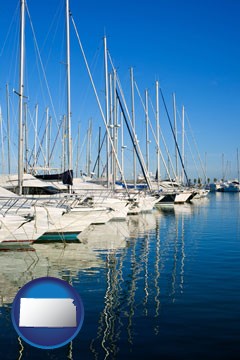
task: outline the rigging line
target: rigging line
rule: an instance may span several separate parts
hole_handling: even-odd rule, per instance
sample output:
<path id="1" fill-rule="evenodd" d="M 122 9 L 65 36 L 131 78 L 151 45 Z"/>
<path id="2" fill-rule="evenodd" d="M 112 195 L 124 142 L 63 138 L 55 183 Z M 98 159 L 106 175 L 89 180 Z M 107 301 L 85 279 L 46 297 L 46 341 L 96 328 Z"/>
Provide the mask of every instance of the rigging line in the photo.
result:
<path id="1" fill-rule="evenodd" d="M 80 159 L 83 155 L 83 151 L 86 141 L 87 137 L 87 133 L 86 132 L 84 139 L 84 140 L 80 149 L 80 153 L 79 157 Z"/>
<path id="2" fill-rule="evenodd" d="M 44 152 L 41 145 L 42 145 L 44 137 L 45 137 L 45 135 L 46 127 L 43 133 L 41 142 L 40 143 L 39 136 L 37 137 L 39 144 L 38 150 L 36 156 L 36 160 L 37 162 L 39 157 L 41 150 L 43 154 Z M 44 121 L 44 120 L 45 119 L 43 115 L 42 119 L 38 132 L 38 134 L 40 134 Z M 34 127 L 35 130 L 35 124 L 33 125 Z M 30 117 L 31 119 L 31 116 Z"/>
<path id="3" fill-rule="evenodd" d="M 45 136 L 45 134 L 46 128 L 43 133 L 41 141 L 40 142 L 40 138 L 38 135 L 37 138 L 39 145 L 37 151 L 36 158 L 36 162 L 37 162 L 41 152 L 42 152 L 43 155 L 44 153 L 42 146 L 43 140 Z M 45 125 L 44 119 L 45 119 L 44 115 L 42 118 L 38 132 L 39 135 L 40 133 L 44 122 Z M 34 130 L 35 128 L 35 123 L 34 125 Z M 32 152 L 33 154 L 33 150 L 32 148 Z M 31 116 L 30 117 L 31 119 Z M 44 155 L 43 156 L 44 158 Z"/>
<path id="4" fill-rule="evenodd" d="M 8 127 L 6 123 L 6 126 L 5 123 L 4 118 L 1 111 L 1 118 L 2 134 L 2 147 L 3 145 L 2 151 L 2 155 L 3 159 L 2 163 L 4 163 L 4 145 L 7 141 L 7 145 L 8 145 L 10 141 L 10 133 L 8 131 Z M 8 156 L 10 156 L 11 150 L 12 149 L 8 148 L 7 149 Z M 1 104 L 0 106 L 0 112 L 1 110 Z M 7 120 L 6 122 L 7 123 Z M 6 145 L 5 146 L 6 148 Z M 3 168 L 3 165 L 2 166 Z"/>
<path id="5" fill-rule="evenodd" d="M 121 100 L 119 96 L 118 92 L 116 89 L 117 94 L 117 98 L 119 102 L 119 103 L 123 116 L 126 125 L 132 142 L 133 146 L 139 161 L 140 165 L 142 171 L 147 184 L 150 190 L 151 188 L 151 183 L 149 183 L 149 180 L 145 170 L 143 164 L 141 160 L 141 157 L 138 151 L 136 142 L 134 139 L 134 134 L 131 129 L 126 117 L 124 109 L 122 105 Z"/>
<path id="6" fill-rule="evenodd" d="M 174 139 L 175 143 L 181 163 L 184 172 L 185 178 L 186 176 L 187 185 L 189 185 L 189 181 L 184 165 L 180 150 L 177 142 L 173 127 L 171 121 L 171 120 L 166 104 L 163 94 L 162 90 L 160 87 L 160 92 L 163 102 L 164 106 L 167 116 L 170 126 Z"/>
<path id="7" fill-rule="evenodd" d="M 76 150 L 75 162 L 75 166 L 74 164 L 73 168 L 77 169 L 79 163 L 79 159 L 80 155 L 78 149 L 79 151 L 79 141 L 78 134 L 79 136 L 78 131 L 77 133 L 74 140 L 73 145 L 73 153 L 74 155 Z M 79 121 L 78 124 L 78 128 L 80 124 L 80 123 Z M 77 175 L 77 170 L 76 173 Z"/>
<path id="8" fill-rule="evenodd" d="M 146 167 L 142 153 L 140 147 L 139 148 L 137 137 L 132 125 L 131 118 L 128 109 L 126 101 L 124 95 L 118 75 L 117 75 L 116 79 L 121 95 L 127 115 L 130 124 L 129 128 L 129 130 L 131 126 L 131 130 L 132 136 L 134 140 L 134 148 L 136 145 L 136 148 L 138 152 L 138 158 L 142 169 L 144 169 L 143 173 L 145 178 L 147 179 L 146 181 L 150 190 L 152 190 L 152 186 L 150 177 Z M 112 59 L 110 54 L 108 51 L 108 55 L 110 60 L 111 65 L 114 71 L 114 67 Z"/>
<path id="9" fill-rule="evenodd" d="M 168 175 L 169 179 L 171 179 L 171 176 L 168 168 L 165 161 L 158 143 L 157 144 L 157 139 L 153 129 L 151 121 L 149 117 L 148 118 L 149 124 L 153 135 L 162 160 L 165 168 Z M 145 113 L 146 115 L 146 109 L 138 87 L 136 81 L 135 82 L 135 86 L 141 102 Z M 166 148 L 167 154 L 169 155 L 170 161 L 172 168 L 174 176 L 176 177 L 176 176 L 171 160 L 167 147 Z M 160 132 L 162 135 L 161 129 Z M 151 103 L 152 105 L 152 102 Z"/>
<path id="10" fill-rule="evenodd" d="M 75 22 L 73 18 L 72 14 L 70 14 L 71 18 L 74 28 L 78 41 L 83 57 L 87 70 L 93 89 L 98 105 L 104 124 L 108 135 L 109 141 L 113 149 L 114 156 L 121 175 L 125 186 L 126 186 L 126 190 L 129 196 L 129 192 L 127 188 L 125 178 L 120 164 L 117 155 L 111 136 L 105 116 L 103 112 L 102 108 L 94 82 L 92 76 L 88 63 L 82 44 L 80 38 Z"/>
<path id="11" fill-rule="evenodd" d="M 13 103 L 11 98 L 9 95 L 10 109 L 13 114 L 13 116 L 11 118 L 14 124 L 15 121 L 16 123 L 16 119 L 17 115 L 15 110 L 15 106 L 14 108 Z M 17 162 L 17 150 L 16 152 L 11 150 L 10 152 L 13 157 L 15 165 Z M 9 136 L 11 141 L 11 135 L 14 135 L 12 128 L 14 128 L 14 126 L 11 126 L 10 132 Z M 12 143 L 16 148 L 17 146 L 17 145 L 15 141 L 13 139 Z M 18 136 L 13 136 L 14 139 L 18 138 L 16 137 Z"/>
<path id="12" fill-rule="evenodd" d="M 0 57 L 2 56 L 3 52 L 9 37 L 11 29 L 13 26 L 13 24 L 15 20 L 17 17 L 17 13 L 19 10 L 19 1 L 17 5 L 17 6 L 13 15 L 11 22 L 9 26 L 5 40 L 4 40 L 2 48 L 0 52 Z"/>
<path id="13" fill-rule="evenodd" d="M 43 64 L 40 52 L 37 41 L 36 36 L 31 18 L 30 13 L 26 2 L 26 8 L 30 23 L 33 35 L 34 41 L 36 47 L 37 53 L 38 54 L 40 63 L 43 74 L 47 89 L 48 95 L 49 95 L 50 101 L 52 108 L 54 116 L 57 126 L 58 126 L 56 113 L 51 94 L 49 86 L 47 79 L 45 70 Z"/>
<path id="14" fill-rule="evenodd" d="M 54 140 L 51 152 L 50 151 L 49 161 L 51 161 L 52 157 L 57 141 L 57 140 L 59 136 L 60 131 L 64 120 L 64 117 L 62 117 L 62 120 L 61 120 L 59 125 L 57 129 L 57 133 Z"/>
<path id="15" fill-rule="evenodd" d="M 45 158 L 43 147 L 42 145 L 44 141 L 46 133 L 46 127 L 45 129 L 42 136 L 41 142 L 39 142 L 39 146 L 36 157 L 36 161 L 37 163 L 40 155 L 40 153 L 42 153 L 42 155 L 45 162 L 46 160 L 46 156 Z"/>
<path id="16" fill-rule="evenodd" d="M 59 27 L 60 22 L 60 18 L 59 14 L 61 14 L 64 7 L 64 3 L 65 2 L 61 1 L 59 2 L 59 6 L 55 13 L 49 28 L 48 32 L 45 37 L 45 39 L 42 46 L 41 50 L 42 52 L 44 48 L 50 34 L 52 28 L 54 27 L 54 31 L 55 29 L 52 39 L 52 43 L 54 43 L 56 37 L 57 31 Z M 49 53 L 46 61 L 46 65 L 47 65 L 50 55 L 50 51 Z M 51 48 L 52 51 L 53 47 L 53 45 Z M 58 21 L 55 20 L 58 18 Z M 56 26 L 55 24 L 56 22 Z"/>
<path id="17" fill-rule="evenodd" d="M 96 50 L 92 60 L 90 66 L 92 70 L 92 74 L 94 75 L 99 61 L 100 55 L 100 43 Z M 85 107 L 87 102 L 87 101 L 88 96 L 91 86 L 90 82 L 86 87 L 85 92 L 84 90 L 84 95 L 81 100 L 82 107 Z"/>
<path id="18" fill-rule="evenodd" d="M 4 144 L 3 127 L 3 120 L 1 106 L 0 107 L 0 129 L 1 143 L 1 147 L 2 165 L 1 163 L 2 167 L 2 173 L 5 173 L 5 169 L 4 154 Z"/>
<path id="19" fill-rule="evenodd" d="M 94 164 L 93 170 L 92 170 L 94 173 L 97 164 L 99 160 L 100 154 L 106 138 L 107 133 L 106 130 L 102 140 L 99 151 L 98 150 L 98 154 L 96 160 Z"/>
<path id="20" fill-rule="evenodd" d="M 185 130 L 185 137 L 187 141 L 188 147 L 193 161 L 196 171 L 198 179 L 199 177 L 200 179 L 200 177 L 197 165 L 195 159 L 195 158 L 191 149 L 190 142 L 186 132 Z M 181 117 L 178 110 L 177 109 L 177 113 L 180 120 L 181 118 Z"/>
<path id="21" fill-rule="evenodd" d="M 15 30 L 12 36 L 9 40 L 9 44 L 8 47 L 10 47 L 10 55 L 7 61 L 8 61 L 8 72 L 7 77 L 13 79 L 14 84 L 15 83 L 18 76 L 18 55 L 20 50 L 19 49 L 19 41 L 20 31 L 19 26 L 15 26 Z M 16 7 L 16 12 L 19 11 L 19 4 L 17 8 Z M 5 41 L 6 43 L 8 39 L 8 35 Z M 5 43 L 3 49 L 2 47 L 2 52 L 4 51 Z M 13 21 L 16 16 L 16 14 L 14 14 L 14 16 Z M 1 53 L 0 58 L 2 55 Z M 14 51 L 11 50 L 14 49 Z"/>
<path id="22" fill-rule="evenodd" d="M 95 137 L 93 137 L 92 146 L 93 151 L 96 150 L 98 143 L 98 134 L 95 134 Z"/>
<path id="23" fill-rule="evenodd" d="M 66 75 L 66 70 L 62 71 L 62 67 L 61 66 L 60 71 L 58 85 L 58 94 L 59 92 L 58 101 L 58 106 L 60 109 L 63 103 L 64 105 L 64 103 L 66 99 L 66 95 L 62 89 L 65 88 L 66 90 L 66 84 L 67 80 Z M 65 37 L 65 32 L 63 28 L 61 35 L 61 44 L 60 55 L 62 58 L 65 51 L 64 49 Z M 60 16 L 55 27 L 55 31 L 53 35 L 52 42 L 53 45 L 57 32 L 58 27 L 59 29 L 60 18 Z M 59 13 L 63 11 L 62 10 L 64 6 L 64 1 L 61 1 L 62 4 L 59 8 Z M 51 153 L 50 158 L 51 160 L 56 143 L 54 140 L 54 144 Z M 50 51 L 47 59 L 45 64 L 47 65 L 49 61 L 50 55 Z M 64 61 L 60 61 L 59 64 L 64 64 Z M 61 129 L 58 129 L 58 134 L 60 130 Z M 54 23 L 54 21 L 53 21 L 51 27 Z"/>
<path id="24" fill-rule="evenodd" d="M 193 160 L 196 171 L 198 178 L 200 178 L 197 166 L 193 153 L 191 149 L 190 143 L 187 134 L 186 136 L 186 131 L 185 133 L 185 138 L 186 138 L 189 149 L 192 159 Z"/>
<path id="25" fill-rule="evenodd" d="M 170 162 L 175 179 L 177 179 L 177 177 L 172 161 L 169 150 L 168 149 L 165 139 L 164 135 L 163 137 L 163 133 L 160 126 L 159 129 L 160 135 L 163 141 L 164 146 L 168 156 L 168 158 Z M 153 111 L 154 113 L 154 107 L 150 96 L 149 98 L 150 102 Z M 170 171 L 167 171 L 170 181 L 171 179 L 169 172 Z M 161 152 L 159 144 L 158 147 L 161 156 L 162 158 Z M 150 120 L 150 118 L 149 120 L 151 127 L 152 130 L 152 126 Z M 155 138 L 156 138 L 155 134 L 153 134 Z M 165 167 L 166 169 L 166 164 Z"/>
<path id="26" fill-rule="evenodd" d="M 29 108 L 27 106 L 27 113 L 29 117 L 28 116 L 28 120 L 30 116 L 31 125 L 32 124 L 33 126 L 33 122 L 31 113 Z M 33 148 L 30 155 L 28 158 L 28 165 L 30 165 L 32 156 L 33 156 Z M 34 129 L 35 131 L 35 126 Z M 29 132 L 29 127 L 28 130 Z M 28 124 L 29 126 L 29 123 Z"/>
<path id="27" fill-rule="evenodd" d="M 38 134 L 37 136 L 37 140 L 39 144 L 39 146 L 37 154 L 36 161 L 38 161 L 38 158 L 40 154 L 40 152 L 41 150 L 44 160 L 46 160 L 46 158 L 44 154 L 44 151 L 42 145 L 43 141 L 45 137 L 46 129 L 45 129 L 42 140 L 40 141 Z M 29 107 L 28 109 L 28 114 L 30 118 L 32 126 L 33 126 L 34 133 L 36 132 L 35 121 L 34 123 L 33 118 L 32 116 Z M 28 165 L 31 165 L 31 161 L 33 156 L 34 149 L 32 148 L 31 154 L 28 160 Z"/>
<path id="28" fill-rule="evenodd" d="M 3 135 L 3 139 L 6 140 L 9 138 L 7 127 L 8 126 L 4 123 L 7 122 L 3 119 L 5 119 L 5 115 L 4 117 L 3 114 L 1 111 L 1 110 L 0 111 L 1 113 L 2 119 Z M 0 104 L 0 110 L 1 109 L 1 106 Z"/>
<path id="29" fill-rule="evenodd" d="M 36 65 L 39 82 L 39 93 L 43 94 L 43 100 L 45 104 L 49 101 L 48 100 L 46 97 L 45 93 L 46 93 L 44 89 L 45 89 L 44 82 L 41 75 L 41 67 L 39 63 L 39 61 L 37 61 L 38 57 L 37 50 L 36 51 L 36 46 L 34 46 L 35 55 L 36 61 Z M 32 74 L 34 71 L 34 67 L 32 70 Z M 28 88 L 29 89 L 29 86 L 28 84 Z M 33 75 L 31 74 L 30 74 L 31 76 Z M 30 91 L 28 90 L 28 92 Z"/>
<path id="30" fill-rule="evenodd" d="M 188 115 L 185 111 L 186 119 L 187 117 L 188 124 L 192 138 L 196 149 L 199 161 L 205 178 L 205 179 L 207 183 L 207 177 L 206 172 L 203 165 L 198 148 L 196 140 L 193 134 L 193 132 L 189 119 Z"/>

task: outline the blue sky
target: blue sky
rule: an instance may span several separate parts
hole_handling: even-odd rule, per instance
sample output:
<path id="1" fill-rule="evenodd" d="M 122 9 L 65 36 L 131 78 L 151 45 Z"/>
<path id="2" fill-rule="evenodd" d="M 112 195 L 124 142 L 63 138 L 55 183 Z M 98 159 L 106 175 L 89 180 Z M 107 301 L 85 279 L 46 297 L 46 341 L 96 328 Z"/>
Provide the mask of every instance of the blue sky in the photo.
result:
<path id="1" fill-rule="evenodd" d="M 118 3 L 106 0 L 100 1 L 92 1 L 70 0 L 70 7 L 80 35 L 96 84 L 104 108 L 103 46 L 102 41 L 104 33 L 107 35 L 108 47 L 119 75 L 129 105 L 130 103 L 129 67 L 133 67 L 136 81 L 143 98 L 145 89 L 148 89 L 151 99 L 155 102 L 154 86 L 155 80 L 159 80 L 171 117 L 172 115 L 172 92 L 176 93 L 177 107 L 180 114 L 182 105 L 184 105 L 204 164 L 206 158 L 207 173 L 210 178 L 222 176 L 222 154 L 224 154 L 224 165 L 227 177 L 237 177 L 236 150 L 240 145 L 239 137 L 240 123 L 240 70 L 240 28 L 239 24 L 240 8 L 240 0 L 220 0 L 184 1 L 178 0 L 122 1 Z M 40 2 L 29 0 L 27 2 L 54 104 L 57 122 L 66 111 L 65 86 L 64 0 L 44 0 Z M 98 126 L 103 125 L 86 72 L 73 27 L 71 26 L 72 118 L 73 143 L 76 143 L 77 126 L 80 122 L 82 147 L 86 135 L 88 119 L 93 118 L 93 142 L 92 158 L 94 163 L 96 150 Z M 9 0 L 0 4 L 1 23 L 0 46 L 0 101 L 2 108 L 5 133 L 5 154 L 6 150 L 6 112 L 5 85 L 8 81 L 10 90 L 18 87 L 18 0 Z M 43 119 L 46 105 L 51 107 L 43 77 L 36 54 L 28 15 L 26 21 L 26 95 L 30 97 L 28 101 L 29 111 L 33 117 L 35 104 L 39 103 L 39 117 Z M 145 155 L 144 132 L 144 113 L 139 99 L 135 93 L 137 131 L 143 153 Z M 11 92 L 12 116 L 11 136 L 12 142 L 12 156 L 16 153 L 17 103 L 16 95 Z M 162 103 L 160 103 L 160 122 L 174 162 L 174 149 L 173 142 Z M 186 139 L 186 164 L 190 179 L 197 177 Z M 126 136 L 126 171 L 131 178 L 131 147 Z M 150 147 L 153 160 L 149 169 L 155 171 L 155 152 L 153 138 Z M 83 149 L 80 166 L 84 169 L 86 156 Z M 189 130 L 186 126 L 186 133 L 190 143 L 193 144 Z M 60 159 L 60 147 L 55 156 L 55 163 Z M 195 149 L 192 144 L 191 149 L 198 163 Z M 154 116 L 152 112 L 149 117 L 154 125 Z M 32 136 L 31 124 L 28 135 Z M 29 147 L 33 144 L 30 137 Z M 178 126 L 180 138 L 180 122 Z"/>

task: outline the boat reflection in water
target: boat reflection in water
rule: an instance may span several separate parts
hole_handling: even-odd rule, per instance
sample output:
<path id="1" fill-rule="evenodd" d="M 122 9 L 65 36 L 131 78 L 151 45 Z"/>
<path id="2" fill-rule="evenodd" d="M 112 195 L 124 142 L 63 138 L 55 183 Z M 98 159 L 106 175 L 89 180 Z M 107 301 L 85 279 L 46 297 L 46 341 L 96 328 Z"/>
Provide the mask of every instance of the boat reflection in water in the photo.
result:
<path id="1" fill-rule="evenodd" d="M 115 359 L 120 351 L 129 354 L 134 353 L 141 357 L 141 349 L 137 350 L 135 342 L 139 343 L 138 335 L 142 327 L 148 332 L 147 336 L 153 336 L 153 343 L 155 337 L 159 335 L 161 324 L 160 317 L 166 302 L 174 303 L 184 293 L 184 271 L 185 261 L 184 226 L 186 211 L 181 212 L 180 206 L 175 214 L 174 208 L 168 210 L 168 216 L 161 210 L 148 214 L 129 217 L 129 230 L 128 249 L 117 255 L 113 252 L 107 253 L 106 270 L 106 292 L 104 298 L 104 306 L 99 316 L 97 334 L 92 340 L 90 347 L 94 359 Z M 171 210 L 173 216 L 169 216 Z"/>
<path id="2" fill-rule="evenodd" d="M 33 246 L 31 250 L 25 248 L 25 252 L 22 251 L 0 252 L 0 262 L 1 266 L 0 283 L 0 306 L 11 304 L 15 296 L 18 291 L 23 285 L 32 280 L 39 277 L 48 276 L 63 278 L 65 270 L 70 270 L 72 274 L 77 273 L 79 269 L 92 266 L 96 267 L 102 266 L 101 260 L 97 258 L 96 254 L 84 248 L 84 249 L 77 248 L 77 244 L 70 244 L 65 247 L 61 244 L 48 244 L 47 246 L 40 244 Z"/>
<path id="3" fill-rule="evenodd" d="M 10 304 L 13 300 L 18 290 L 25 284 L 35 278 L 47 276 L 51 276 L 64 279 L 66 276 L 72 278 L 76 277 L 81 270 L 89 271 L 90 273 L 94 273 L 94 269 L 105 267 L 105 262 L 98 251 L 123 248 L 126 246 L 126 238 L 129 234 L 127 226 L 124 222 L 114 222 L 101 225 L 92 225 L 84 232 L 82 237 L 83 243 L 51 243 L 45 244 L 37 243 L 30 246 L 23 247 L 20 249 L 12 248 L 11 252 L 9 248 L 5 248 L 0 251 L 0 264 L 1 268 L 0 277 L 0 305 L 6 304 Z"/>
<path id="4" fill-rule="evenodd" d="M 172 303 L 180 299 L 184 291 L 184 270 L 186 257 L 184 235 L 185 237 L 185 219 L 192 214 L 191 208 L 173 207 L 166 210 L 162 209 L 149 213 L 130 216 L 126 222 L 109 222 L 103 225 L 91 226 L 84 232 L 80 238 L 81 243 L 67 244 L 36 244 L 31 247 L 31 251 L 21 252 L 0 252 L 1 273 L 0 278 L 0 289 L 1 307 L 9 307 L 19 288 L 32 279 L 43 276 L 52 276 L 61 278 L 73 284 L 83 298 L 85 305 L 85 310 L 88 315 L 87 324 L 76 338 L 65 347 L 68 358 L 78 358 L 79 347 L 78 342 L 84 343 L 83 358 L 106 359 L 114 359 L 122 352 L 129 355 L 133 352 L 140 357 L 141 349 L 136 350 L 136 342 L 139 346 L 139 336 L 142 332 L 142 328 L 147 329 L 148 335 L 154 342 L 161 333 L 161 318 L 167 304 Z M 18 338 L 18 359 L 23 356 L 25 346 L 30 351 L 28 346 Z M 33 354 L 36 359 L 41 358 L 41 354 L 37 352 Z M 88 317 L 93 312 L 93 319 Z M 63 358 L 58 352 L 58 359 Z"/>

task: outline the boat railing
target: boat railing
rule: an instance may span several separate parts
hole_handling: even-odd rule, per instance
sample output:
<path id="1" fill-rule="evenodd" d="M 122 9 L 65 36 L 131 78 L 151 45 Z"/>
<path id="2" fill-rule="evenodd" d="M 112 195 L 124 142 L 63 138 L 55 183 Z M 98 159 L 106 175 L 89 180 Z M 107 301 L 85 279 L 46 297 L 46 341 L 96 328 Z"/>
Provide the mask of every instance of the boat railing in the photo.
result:
<path id="1" fill-rule="evenodd" d="M 66 194 L 62 197 L 54 197 L 50 196 L 38 197 L 21 196 L 3 197 L 5 196 L 0 197 L 0 212 L 3 216 L 8 213 L 19 213 L 23 210 L 31 210 L 31 206 L 48 206 L 53 207 L 62 208 L 67 211 L 77 206 L 85 206 L 92 207 L 95 205 L 103 204 L 106 199 L 110 199 L 131 200 L 137 199 L 140 196 L 144 195 L 146 192 L 137 189 L 131 190 L 128 195 L 125 190 L 121 191 L 114 191 L 113 189 L 109 189 L 79 189 L 79 191 L 76 190 L 73 194 Z"/>
<path id="2" fill-rule="evenodd" d="M 112 189 L 107 189 L 75 189 L 75 194 L 82 196 L 82 201 L 86 203 L 88 199 L 90 201 L 92 198 L 93 203 L 97 202 L 98 204 L 102 202 L 104 202 L 105 199 L 112 197 L 114 193 Z"/>
<path id="3" fill-rule="evenodd" d="M 45 197 L 42 199 L 38 197 L 38 198 L 25 197 L 21 196 L 22 197 L 4 197 L 0 197 L 0 212 L 3 216 L 9 213 L 14 213 L 16 214 L 23 210 L 31 210 L 31 207 L 35 206 L 44 207 L 61 207 L 65 209 L 69 208 L 69 199 L 67 198 L 59 198 Z M 76 199 L 75 198 L 70 200 L 73 201 Z"/>
<path id="4" fill-rule="evenodd" d="M 16 197 L 5 198 L 1 197 L 0 200 L 0 205 L 1 203 L 0 210 L 1 214 L 5 215 L 8 213 L 16 213 L 21 209 L 30 209 L 31 205 L 29 203 L 28 198 Z"/>

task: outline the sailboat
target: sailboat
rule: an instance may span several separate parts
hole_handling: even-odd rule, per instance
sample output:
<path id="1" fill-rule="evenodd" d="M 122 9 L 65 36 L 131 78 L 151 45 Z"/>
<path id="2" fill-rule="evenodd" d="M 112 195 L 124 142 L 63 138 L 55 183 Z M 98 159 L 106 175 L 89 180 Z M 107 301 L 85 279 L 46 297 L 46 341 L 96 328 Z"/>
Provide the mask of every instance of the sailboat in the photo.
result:
<path id="1" fill-rule="evenodd" d="M 19 98 L 18 157 L 18 176 L 11 175 L 4 177 L 6 187 L 10 189 L 18 192 L 18 196 L 14 198 L 10 196 L 6 199 L 6 193 L 4 193 L 5 198 L 1 198 L 1 193 L 0 191 L 1 215 L 1 222 L 0 241 L 1 245 L 9 245 L 29 244 L 41 237 L 44 233 L 53 229 L 61 231 L 60 227 L 62 215 L 69 211 L 69 206 L 65 204 L 61 204 L 61 199 L 57 198 L 52 198 L 50 202 L 46 197 L 39 196 L 42 194 L 48 195 L 59 192 L 50 184 L 44 183 L 30 175 L 23 173 L 23 101 L 24 95 L 23 91 L 24 87 L 24 58 L 25 36 L 25 8 L 26 4 L 25 0 L 20 0 L 20 47 L 19 90 L 17 94 Z M 31 195 L 38 194 L 38 198 L 30 198 L 22 195 L 24 193 Z M 71 224 L 71 219 L 64 217 L 64 223 Z M 69 10 L 67 10 L 67 18 L 69 15 Z M 70 108 L 68 108 L 68 114 L 70 114 Z M 67 8 L 68 2 L 65 3 Z"/>
<path id="2" fill-rule="evenodd" d="M 25 0 L 20 0 L 20 12 L 21 16 L 20 27 L 20 66 L 19 89 L 18 95 L 19 97 L 19 123 L 18 146 L 18 197 L 13 197 L 12 194 L 6 193 L 7 190 L 0 189 L 0 202 L 1 206 L 0 215 L 1 226 L 0 233 L 0 245 L 12 245 L 27 244 L 31 243 L 53 225 L 54 221 L 64 213 L 62 208 L 48 207 L 44 204 L 39 202 L 36 199 L 33 203 L 30 199 L 26 199 L 22 196 L 23 180 L 23 126 L 22 122 L 23 114 L 23 109 L 24 69 L 24 47 L 25 7 Z"/>

